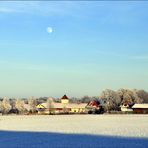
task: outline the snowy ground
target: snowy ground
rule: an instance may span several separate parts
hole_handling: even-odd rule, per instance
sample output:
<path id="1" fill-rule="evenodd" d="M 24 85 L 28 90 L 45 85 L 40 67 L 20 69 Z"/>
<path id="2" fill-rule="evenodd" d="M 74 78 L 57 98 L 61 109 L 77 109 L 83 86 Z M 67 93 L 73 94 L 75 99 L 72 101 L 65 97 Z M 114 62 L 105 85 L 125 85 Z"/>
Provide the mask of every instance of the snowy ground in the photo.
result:
<path id="1" fill-rule="evenodd" d="M 38 148 L 43 147 L 41 148 L 56 147 L 56 148 L 63 147 L 61 148 L 68 147 L 78 148 L 81 147 L 90 148 L 97 147 L 95 148 L 101 147 L 105 148 L 114 147 L 124 148 L 129 147 L 144 148 L 148 147 L 148 115 L 55 115 L 45 116 L 41 115 L 33 116 L 17 116 L 0 116 L 0 148 L 16 148 L 14 147 L 23 148 L 29 147 L 34 148 Z"/>

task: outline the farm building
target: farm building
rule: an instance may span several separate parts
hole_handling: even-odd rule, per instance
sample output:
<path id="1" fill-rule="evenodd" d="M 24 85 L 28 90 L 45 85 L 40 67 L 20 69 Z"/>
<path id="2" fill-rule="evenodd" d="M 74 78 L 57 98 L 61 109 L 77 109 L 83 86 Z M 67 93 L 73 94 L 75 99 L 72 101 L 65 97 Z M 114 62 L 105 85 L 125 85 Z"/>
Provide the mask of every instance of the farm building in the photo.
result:
<path id="1" fill-rule="evenodd" d="M 93 100 L 89 102 L 86 107 L 88 115 L 89 114 L 100 114 L 104 113 L 104 109 L 101 104 L 99 100 Z"/>
<path id="2" fill-rule="evenodd" d="M 65 94 L 61 99 L 61 103 L 64 104 L 68 104 L 69 103 L 69 99 Z"/>
<path id="3" fill-rule="evenodd" d="M 134 112 L 135 113 L 144 114 L 148 113 L 148 104 L 134 104 L 132 108 Z"/>
<path id="4" fill-rule="evenodd" d="M 78 103 L 80 104 L 74 103 L 69 103 L 69 100 L 67 96 L 65 94 L 60 100 L 61 101 L 60 103 L 54 102 L 49 103 L 51 104 L 46 103 L 42 103 L 37 105 L 37 109 L 39 114 L 51 114 L 49 113 L 53 114 L 66 113 L 85 113 L 85 108 L 87 104 L 85 103 Z"/>
<path id="5" fill-rule="evenodd" d="M 37 104 L 37 109 L 39 114 L 43 114 L 56 113 L 62 113 L 63 109 L 64 106 L 60 103 L 52 102 L 52 105 L 50 106 L 49 107 L 47 103 L 42 103 L 38 105 Z"/>
<path id="6" fill-rule="evenodd" d="M 119 107 L 121 107 L 121 111 L 124 112 L 132 112 L 133 110 L 129 104 L 125 103 L 126 104 L 123 104 Z"/>

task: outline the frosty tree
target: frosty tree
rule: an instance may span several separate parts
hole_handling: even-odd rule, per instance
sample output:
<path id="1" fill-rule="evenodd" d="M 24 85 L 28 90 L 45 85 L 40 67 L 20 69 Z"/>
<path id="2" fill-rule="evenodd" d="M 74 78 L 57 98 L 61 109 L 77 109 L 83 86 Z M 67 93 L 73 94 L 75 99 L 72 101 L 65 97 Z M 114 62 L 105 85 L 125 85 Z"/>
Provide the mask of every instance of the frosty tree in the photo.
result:
<path id="1" fill-rule="evenodd" d="M 121 100 L 119 96 L 115 91 L 108 89 L 107 89 L 103 91 L 102 92 L 100 96 L 100 100 L 101 99 L 103 103 L 105 108 L 107 111 L 112 110 L 118 110 L 121 102 Z"/>
<path id="2" fill-rule="evenodd" d="M 122 104 L 126 103 L 130 105 L 134 104 L 135 103 L 142 103 L 142 99 L 138 96 L 137 91 L 138 90 L 132 89 L 134 90 L 124 89 L 119 89 L 117 92 L 121 99 L 122 103 Z"/>
<path id="3" fill-rule="evenodd" d="M 20 114 L 21 112 L 21 114 L 25 112 L 26 108 L 25 110 L 24 103 L 24 101 L 20 99 L 17 99 L 16 102 L 15 106 L 18 110 Z"/>
<path id="4" fill-rule="evenodd" d="M 33 97 L 31 97 L 28 102 L 29 104 L 31 113 L 35 113 L 36 112 L 36 108 L 37 102 L 35 98 Z"/>
<path id="5" fill-rule="evenodd" d="M 49 111 L 49 115 L 50 114 L 54 113 L 54 103 L 52 98 L 48 98 L 47 101 L 47 107 Z"/>
<path id="6" fill-rule="evenodd" d="M 2 113 L 3 112 L 3 108 L 2 101 L 0 101 L 0 112 Z"/>
<path id="7" fill-rule="evenodd" d="M 6 114 L 11 110 L 11 106 L 9 100 L 9 98 L 8 100 L 5 96 L 1 104 L 2 110 L 3 113 Z"/>
<path id="8" fill-rule="evenodd" d="M 143 102 L 144 103 L 148 103 L 148 92 L 147 92 L 144 90 L 136 90 L 136 92 L 138 96 Z"/>

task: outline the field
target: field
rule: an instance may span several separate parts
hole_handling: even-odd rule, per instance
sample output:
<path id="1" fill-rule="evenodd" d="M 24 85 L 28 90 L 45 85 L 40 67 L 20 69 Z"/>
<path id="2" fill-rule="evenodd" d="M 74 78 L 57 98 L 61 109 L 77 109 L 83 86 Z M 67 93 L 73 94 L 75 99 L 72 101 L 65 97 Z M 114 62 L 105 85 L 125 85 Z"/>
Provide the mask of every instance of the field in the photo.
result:
<path id="1" fill-rule="evenodd" d="M 0 116 L 0 148 L 16 148 L 14 147 L 23 148 L 41 148 L 39 147 L 45 148 L 51 147 L 62 148 L 66 147 L 75 148 L 83 147 L 87 148 L 87 147 L 91 148 L 96 147 L 104 148 L 117 147 L 122 148 L 129 147 L 144 148 L 148 147 L 148 115 L 53 115 L 23 116 L 19 115 L 19 116 L 13 115 L 15 116 Z"/>

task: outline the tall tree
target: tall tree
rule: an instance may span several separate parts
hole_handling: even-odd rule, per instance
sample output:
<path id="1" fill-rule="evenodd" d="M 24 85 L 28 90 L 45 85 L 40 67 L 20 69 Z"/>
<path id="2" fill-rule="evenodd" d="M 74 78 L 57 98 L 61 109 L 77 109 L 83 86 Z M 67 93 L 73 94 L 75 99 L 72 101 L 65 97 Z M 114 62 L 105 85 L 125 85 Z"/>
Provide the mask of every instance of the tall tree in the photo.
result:
<path id="1" fill-rule="evenodd" d="M 119 96 L 115 91 L 108 89 L 107 89 L 103 91 L 102 92 L 99 98 L 100 98 L 103 103 L 106 110 L 106 111 L 115 110 L 119 110 L 119 105 L 120 107 L 121 100 Z"/>
<path id="2" fill-rule="evenodd" d="M 37 102 L 35 98 L 33 97 L 31 97 L 28 101 L 30 108 L 31 113 L 35 113 L 36 112 L 36 108 Z"/>
<path id="3" fill-rule="evenodd" d="M 2 102 L 3 113 L 6 114 L 11 110 L 11 106 L 9 100 L 9 98 L 8 100 L 5 96 Z"/>
<path id="4" fill-rule="evenodd" d="M 121 99 L 123 105 L 125 102 L 126 104 L 133 105 L 135 103 L 142 103 L 142 99 L 139 99 L 141 98 L 137 95 L 137 91 L 135 89 L 131 90 L 127 89 L 119 89 L 117 92 Z"/>
<path id="5" fill-rule="evenodd" d="M 24 106 L 24 101 L 20 99 L 17 99 L 16 102 L 15 106 L 18 110 L 20 114 L 23 114 L 26 110 Z"/>
<path id="6" fill-rule="evenodd" d="M 148 92 L 147 92 L 144 90 L 137 90 L 137 94 L 140 99 L 143 100 L 143 103 L 148 103 Z"/>
<path id="7" fill-rule="evenodd" d="M 53 98 L 48 98 L 47 101 L 47 107 L 49 111 L 49 114 L 53 114 L 55 112 L 54 105 Z"/>
<path id="8" fill-rule="evenodd" d="M 0 101 L 0 112 L 3 113 L 3 108 L 2 101 Z"/>

